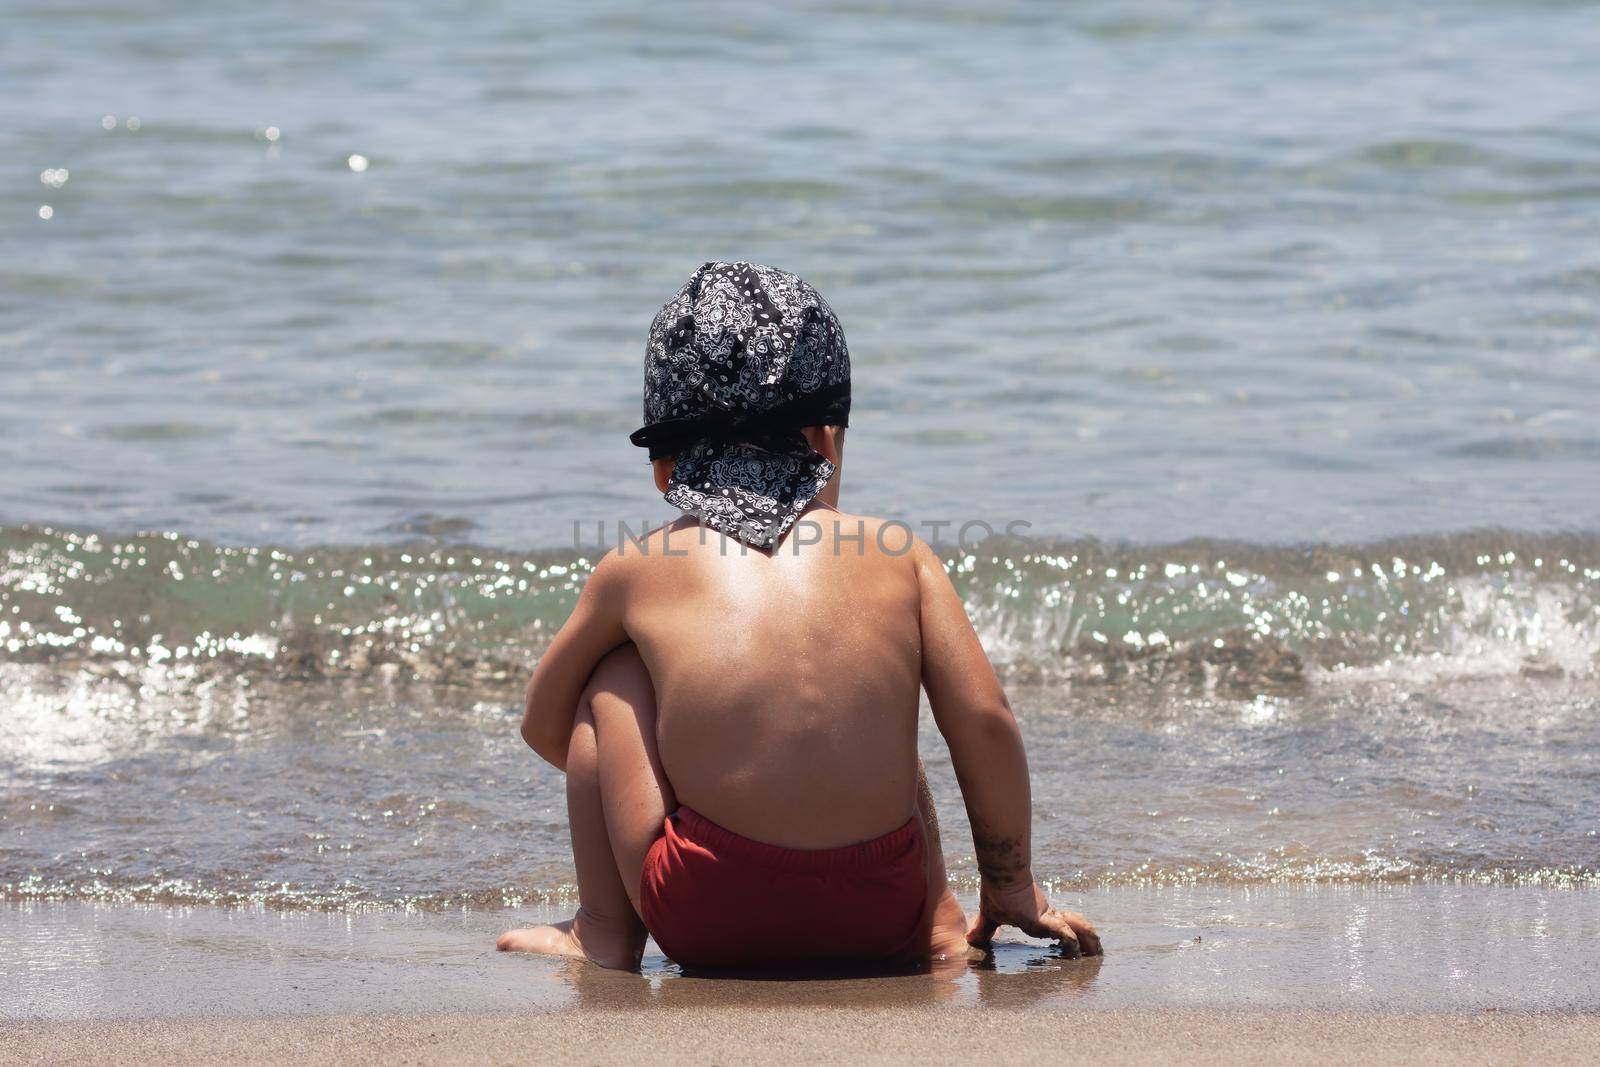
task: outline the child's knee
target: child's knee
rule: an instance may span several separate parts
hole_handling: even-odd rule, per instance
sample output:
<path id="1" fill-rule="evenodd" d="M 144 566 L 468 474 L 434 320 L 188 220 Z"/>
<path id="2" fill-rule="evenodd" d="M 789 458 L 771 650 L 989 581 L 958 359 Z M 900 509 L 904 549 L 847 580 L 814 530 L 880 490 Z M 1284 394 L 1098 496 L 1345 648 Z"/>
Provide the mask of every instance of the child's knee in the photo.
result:
<path id="1" fill-rule="evenodd" d="M 602 658 L 592 673 L 581 702 L 587 706 L 597 697 L 612 696 L 632 706 L 653 706 L 654 696 L 653 684 L 646 667 L 635 646 L 630 643 L 617 647 Z"/>

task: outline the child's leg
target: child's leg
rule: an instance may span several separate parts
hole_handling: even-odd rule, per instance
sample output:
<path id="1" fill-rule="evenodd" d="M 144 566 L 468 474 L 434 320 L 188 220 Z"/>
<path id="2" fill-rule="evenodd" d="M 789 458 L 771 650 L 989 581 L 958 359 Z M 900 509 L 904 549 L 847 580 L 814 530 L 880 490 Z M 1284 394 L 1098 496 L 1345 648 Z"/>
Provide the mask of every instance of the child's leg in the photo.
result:
<path id="1" fill-rule="evenodd" d="M 652 680 L 635 647 L 630 644 L 609 653 L 596 670 L 591 686 L 590 708 L 594 719 L 598 755 L 599 791 L 606 834 L 613 858 L 613 873 L 618 876 L 636 917 L 640 914 L 639 893 L 644 862 L 649 849 L 663 833 L 666 817 L 678 808 L 674 792 L 662 768 L 658 752 L 655 695 Z"/>
<path id="2" fill-rule="evenodd" d="M 571 841 L 579 891 L 579 908 L 574 918 L 550 925 L 511 930 L 499 937 L 498 949 L 590 958 L 603 966 L 620 969 L 637 968 L 646 936 L 619 876 L 606 831 L 600 794 L 599 764 L 592 713 L 586 700 L 578 710 L 567 759 L 567 805 Z"/>
<path id="3" fill-rule="evenodd" d="M 635 649 L 630 644 L 611 653 L 598 665 L 580 702 L 567 760 L 568 813 L 581 903 L 574 918 L 558 924 L 509 931 L 499 939 L 497 948 L 584 957 L 609 968 L 632 969 L 639 965 L 646 934 L 637 912 L 637 890 L 645 851 L 662 830 L 665 815 L 676 806 L 655 754 L 655 710 L 653 684 Z"/>

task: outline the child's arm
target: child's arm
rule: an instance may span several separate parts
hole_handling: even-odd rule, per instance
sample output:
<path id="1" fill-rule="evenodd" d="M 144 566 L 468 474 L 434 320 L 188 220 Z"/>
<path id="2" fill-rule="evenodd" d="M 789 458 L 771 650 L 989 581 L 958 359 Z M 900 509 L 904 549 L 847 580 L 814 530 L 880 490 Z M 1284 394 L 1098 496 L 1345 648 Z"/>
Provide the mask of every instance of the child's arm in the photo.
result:
<path id="1" fill-rule="evenodd" d="M 913 552 L 919 581 L 923 680 L 937 725 L 948 746 L 970 820 L 981 881 L 979 914 L 967 938 L 973 945 L 987 945 L 999 925 L 1014 925 L 1030 935 L 1058 939 L 1069 952 L 1100 953 L 1100 942 L 1091 924 L 1080 915 L 1052 908 L 1034 882 L 1031 867 L 1031 799 L 1027 763 L 1021 736 L 1004 692 L 938 556 L 919 539 Z"/>
<path id="2" fill-rule="evenodd" d="M 626 562 L 609 553 L 600 560 L 585 584 L 573 611 L 538 662 L 528 688 L 521 736 L 544 760 L 564 771 L 567 752 L 579 701 L 596 665 L 609 651 L 630 640 L 623 625 Z"/>

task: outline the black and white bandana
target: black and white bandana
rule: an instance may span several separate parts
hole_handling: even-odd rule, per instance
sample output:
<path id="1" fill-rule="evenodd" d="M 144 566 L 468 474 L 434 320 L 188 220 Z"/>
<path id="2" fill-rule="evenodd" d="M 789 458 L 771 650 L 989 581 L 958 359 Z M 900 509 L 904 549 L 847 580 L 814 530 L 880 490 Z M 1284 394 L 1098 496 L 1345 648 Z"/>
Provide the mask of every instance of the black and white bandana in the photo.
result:
<path id="1" fill-rule="evenodd" d="M 649 448 L 651 458 L 676 457 L 665 500 L 712 528 L 752 545 L 768 548 L 782 537 L 834 473 L 834 465 L 808 446 L 799 429 L 814 425 L 847 425 L 850 402 L 850 362 L 844 334 L 832 310 L 815 290 L 795 274 L 744 261 L 706 263 L 658 313 L 651 326 L 645 360 L 644 427 L 632 434 L 634 444 Z"/>

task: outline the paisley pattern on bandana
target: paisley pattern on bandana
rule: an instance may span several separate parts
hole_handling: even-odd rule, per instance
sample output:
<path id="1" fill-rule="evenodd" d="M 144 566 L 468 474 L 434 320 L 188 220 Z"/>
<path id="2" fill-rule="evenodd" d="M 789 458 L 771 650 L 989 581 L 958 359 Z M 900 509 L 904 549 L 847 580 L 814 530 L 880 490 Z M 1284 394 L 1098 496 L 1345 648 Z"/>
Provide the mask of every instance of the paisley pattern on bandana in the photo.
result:
<path id="1" fill-rule="evenodd" d="M 646 425 L 716 415 L 757 415 L 830 387 L 847 387 L 851 368 L 843 332 L 832 310 L 815 290 L 795 275 L 759 264 L 713 262 L 703 265 L 657 315 L 651 327 L 645 362 L 644 412 Z M 754 429 L 741 435 L 707 434 L 678 452 L 665 500 L 714 529 L 755 546 L 769 547 L 782 537 L 834 473 L 834 465 L 809 447 L 798 430 L 760 434 Z M 847 423 L 848 399 L 828 421 L 841 425 Z"/>
<path id="2" fill-rule="evenodd" d="M 750 544 L 765 547 L 777 542 L 834 474 L 834 465 L 802 442 L 793 452 L 780 453 L 745 443 L 698 442 L 679 455 L 664 499 L 682 511 L 695 515 L 708 526 Z"/>

